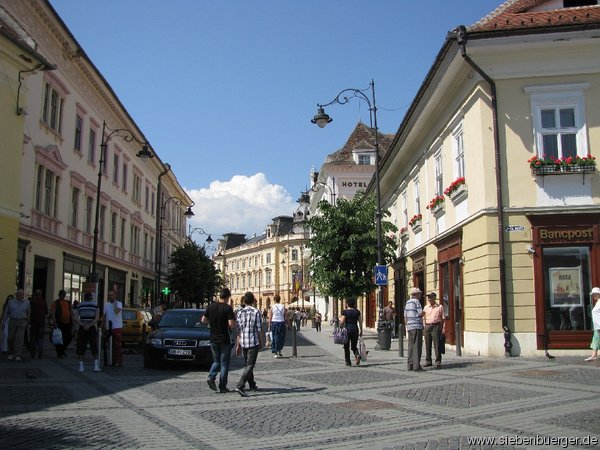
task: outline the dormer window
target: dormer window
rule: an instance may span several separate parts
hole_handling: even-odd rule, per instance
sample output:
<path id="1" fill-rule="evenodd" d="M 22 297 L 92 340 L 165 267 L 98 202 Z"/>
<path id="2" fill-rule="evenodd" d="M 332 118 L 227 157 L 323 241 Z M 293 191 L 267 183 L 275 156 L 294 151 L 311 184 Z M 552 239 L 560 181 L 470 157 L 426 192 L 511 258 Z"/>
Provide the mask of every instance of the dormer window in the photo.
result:
<path id="1" fill-rule="evenodd" d="M 353 150 L 353 158 L 354 162 L 358 165 L 374 165 L 374 152 L 371 150 Z"/>

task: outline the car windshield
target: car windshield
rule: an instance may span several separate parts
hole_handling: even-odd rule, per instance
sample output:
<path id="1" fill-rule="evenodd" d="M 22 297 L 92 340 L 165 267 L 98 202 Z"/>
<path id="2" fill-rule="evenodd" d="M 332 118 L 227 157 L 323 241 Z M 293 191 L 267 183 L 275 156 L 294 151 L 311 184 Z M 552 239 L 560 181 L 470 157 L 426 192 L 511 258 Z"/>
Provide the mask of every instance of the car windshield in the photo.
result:
<path id="1" fill-rule="evenodd" d="M 207 328 L 207 325 L 203 324 L 201 320 L 204 310 L 189 311 L 166 310 L 159 323 L 159 327 L 174 327 L 197 328 Z"/>

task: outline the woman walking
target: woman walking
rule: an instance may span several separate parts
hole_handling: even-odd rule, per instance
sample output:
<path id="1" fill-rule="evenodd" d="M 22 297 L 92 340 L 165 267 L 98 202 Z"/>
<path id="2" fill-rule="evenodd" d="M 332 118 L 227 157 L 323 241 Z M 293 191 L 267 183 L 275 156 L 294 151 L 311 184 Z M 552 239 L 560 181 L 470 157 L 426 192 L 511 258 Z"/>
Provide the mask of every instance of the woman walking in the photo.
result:
<path id="1" fill-rule="evenodd" d="M 347 309 L 343 310 L 340 318 L 340 327 L 344 326 L 346 328 L 348 336 L 348 340 L 344 345 L 344 357 L 345 355 L 346 366 L 351 366 L 350 353 L 350 348 L 351 348 L 355 357 L 355 361 L 356 365 L 359 365 L 361 360 L 357 345 L 358 337 L 362 335 L 362 323 L 360 319 L 360 311 L 356 309 L 356 299 L 350 296 L 346 301 Z"/>
<path id="2" fill-rule="evenodd" d="M 274 297 L 274 303 L 269 312 L 269 330 L 272 334 L 272 339 L 271 350 L 274 358 L 279 358 L 283 357 L 282 350 L 284 346 L 286 333 L 287 321 L 287 312 L 285 306 L 281 304 L 281 300 L 280 296 L 276 294 Z"/>
<path id="3" fill-rule="evenodd" d="M 600 287 L 594 287 L 590 293 L 591 301 L 594 305 L 592 311 L 593 330 L 593 335 L 590 347 L 592 349 L 592 353 L 590 357 L 586 358 L 585 361 L 594 361 L 598 360 L 598 350 L 600 350 Z"/>

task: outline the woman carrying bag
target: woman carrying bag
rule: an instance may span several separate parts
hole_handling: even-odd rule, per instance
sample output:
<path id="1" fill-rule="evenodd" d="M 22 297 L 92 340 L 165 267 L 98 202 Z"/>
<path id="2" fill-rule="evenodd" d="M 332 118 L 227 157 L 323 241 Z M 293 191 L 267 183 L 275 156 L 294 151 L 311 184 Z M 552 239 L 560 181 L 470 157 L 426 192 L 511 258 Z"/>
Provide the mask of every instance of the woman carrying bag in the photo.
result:
<path id="1" fill-rule="evenodd" d="M 346 366 L 351 366 L 350 353 L 350 347 L 354 353 L 356 365 L 360 365 L 361 358 L 357 347 L 357 343 L 359 336 L 362 336 L 362 324 L 360 318 L 361 314 L 356 308 L 356 298 L 350 297 L 346 299 L 347 309 L 343 310 L 339 319 L 340 321 L 340 327 L 345 327 L 348 335 L 348 339 L 344 346 L 344 353 L 346 364 Z"/>

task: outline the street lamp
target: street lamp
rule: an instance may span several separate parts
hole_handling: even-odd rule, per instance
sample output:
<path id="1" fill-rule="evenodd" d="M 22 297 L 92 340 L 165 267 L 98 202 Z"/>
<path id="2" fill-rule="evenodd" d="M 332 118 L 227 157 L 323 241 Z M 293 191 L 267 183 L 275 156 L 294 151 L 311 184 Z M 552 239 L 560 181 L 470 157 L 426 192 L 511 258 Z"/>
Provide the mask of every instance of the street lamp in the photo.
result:
<path id="1" fill-rule="evenodd" d="M 157 219 L 158 227 L 156 257 L 156 262 L 155 266 L 156 270 L 155 275 L 154 306 L 159 305 L 160 286 L 162 275 L 162 233 L 163 231 L 162 224 L 165 217 L 165 208 L 169 201 L 173 201 L 177 205 L 182 206 L 185 202 L 177 196 L 172 196 L 160 203 L 160 191 L 159 194 L 158 201 L 160 204 L 160 209 L 157 211 L 158 215 Z M 193 204 L 188 206 L 186 211 L 183 215 L 187 218 L 190 218 L 194 216 L 192 209 Z M 170 169 L 170 165 L 159 176 L 159 189 L 160 187 L 160 177 L 167 173 Z"/>
<path id="2" fill-rule="evenodd" d="M 155 156 L 149 150 L 147 142 L 137 139 L 130 130 L 124 128 L 120 128 L 112 130 L 108 128 L 105 121 L 103 121 L 102 132 L 102 137 L 100 147 L 100 153 L 96 197 L 95 220 L 93 238 L 92 263 L 88 281 L 98 283 L 97 266 L 98 244 L 99 226 L 100 204 L 102 177 L 105 172 L 106 160 L 106 150 L 109 140 L 114 136 L 118 136 L 126 142 L 136 142 L 142 145 L 142 149 L 135 155 L 145 161 Z M 102 308 L 102 299 L 98 298 L 98 304 Z M 96 286 L 96 294 L 98 294 L 98 290 Z"/>
<path id="3" fill-rule="evenodd" d="M 190 223 L 188 230 L 189 228 L 188 235 L 188 239 L 191 240 L 192 234 L 196 232 L 202 235 L 206 235 L 208 236 L 205 242 L 209 244 L 209 245 L 212 244 L 213 240 L 210 234 L 205 231 L 200 227 L 196 227 L 192 229 L 191 224 Z"/>
<path id="4" fill-rule="evenodd" d="M 377 207 L 376 214 L 377 254 L 377 264 L 380 266 L 384 265 L 383 255 L 381 219 L 382 215 L 381 211 L 380 178 L 379 170 L 380 158 L 377 119 L 377 111 L 375 97 L 374 81 L 371 80 L 369 88 L 363 89 L 345 89 L 338 93 L 333 100 L 326 104 L 317 104 L 318 111 L 311 121 L 322 129 L 333 120 L 325 111 L 324 108 L 336 103 L 342 105 L 348 103 L 352 97 L 364 100 L 368 106 L 369 111 L 370 127 L 375 131 L 375 176 L 376 198 Z M 379 311 L 378 320 L 378 330 L 382 327 L 383 319 L 383 288 L 380 284 L 378 288 L 377 303 Z M 371 99 L 367 94 L 370 90 Z M 383 342 L 380 335 L 379 343 Z"/>
<path id="5" fill-rule="evenodd" d="M 312 192 L 318 192 L 318 186 L 322 186 L 328 189 L 330 194 L 331 203 L 334 207 L 336 203 L 335 182 L 335 177 L 332 177 L 332 181 L 333 187 L 322 181 L 318 181 L 319 172 L 314 172 L 313 177 L 313 185 L 311 189 Z"/>

